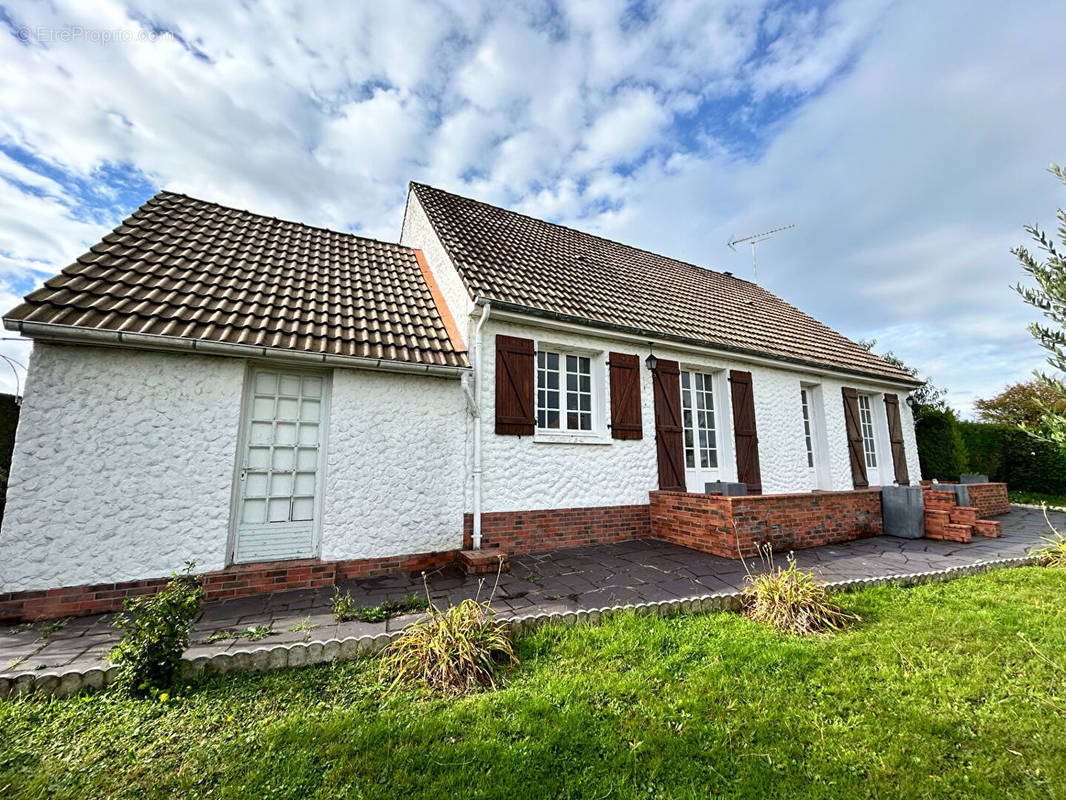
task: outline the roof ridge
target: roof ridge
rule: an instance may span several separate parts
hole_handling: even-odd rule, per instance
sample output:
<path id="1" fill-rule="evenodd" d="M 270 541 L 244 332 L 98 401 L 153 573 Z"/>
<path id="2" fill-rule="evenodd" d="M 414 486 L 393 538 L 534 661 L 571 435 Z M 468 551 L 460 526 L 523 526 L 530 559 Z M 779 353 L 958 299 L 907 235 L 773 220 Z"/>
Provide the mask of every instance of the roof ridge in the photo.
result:
<path id="1" fill-rule="evenodd" d="M 567 225 L 535 217 L 529 214 L 489 203 L 442 189 L 428 184 L 416 181 L 409 181 L 410 185 L 414 187 L 420 187 L 452 196 L 473 203 L 495 209 L 543 224 L 549 225 L 614 245 L 641 252 L 654 257 L 667 259 L 676 263 L 693 269 L 749 284 L 763 290 L 768 291 L 754 282 L 741 278 L 729 272 L 714 269 L 652 251 L 645 248 L 625 243 Z"/>
<path id="2" fill-rule="evenodd" d="M 183 193 L 164 189 L 160 189 L 157 193 L 143 203 L 130 217 L 146 207 L 149 203 L 163 195 L 183 198 L 203 205 L 243 214 L 249 217 L 281 223 L 312 231 L 318 231 L 384 245 L 412 253 L 414 249 L 402 244 L 366 236 L 347 231 L 342 231 L 322 226 L 312 225 L 295 220 L 286 219 L 259 213 L 249 210 L 226 205 L 196 197 Z"/>

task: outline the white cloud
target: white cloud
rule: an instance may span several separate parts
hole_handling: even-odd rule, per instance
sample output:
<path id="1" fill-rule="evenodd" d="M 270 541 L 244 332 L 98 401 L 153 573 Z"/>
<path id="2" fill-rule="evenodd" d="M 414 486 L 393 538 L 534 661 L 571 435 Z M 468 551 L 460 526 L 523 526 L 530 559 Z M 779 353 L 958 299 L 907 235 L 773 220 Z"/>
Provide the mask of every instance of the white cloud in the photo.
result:
<path id="1" fill-rule="evenodd" d="M 634 6 L 622 0 L 571 0 L 558 5 L 401 1 L 330 6 L 287 3 L 195 5 L 146 0 L 85 5 L 61 0 L 51 4 L 17 4 L 10 12 L 17 25 L 147 32 L 155 26 L 181 35 L 146 41 L 30 41 L 0 34 L 0 144 L 29 152 L 48 171 L 0 158 L 0 289 L 13 295 L 69 262 L 130 210 L 131 198 L 100 177 L 130 171 L 156 185 L 273 215 L 395 239 L 408 179 L 419 179 L 695 261 L 748 274 L 748 253 L 730 254 L 724 240 L 793 221 L 800 227 L 760 247 L 761 276 L 772 289 L 852 336 L 873 336 L 950 388 L 962 406 L 1039 365 L 1040 355 L 1023 332 L 1029 313 L 1006 288 L 1019 276 L 1006 249 L 1022 240 L 1022 223 L 1049 218 L 1059 196 L 1042 168 L 1061 153 L 1066 92 L 1055 34 L 1064 12 L 1053 0 L 1016 7 L 847 0 L 802 9 L 766 0 L 713 3 L 685 0 Z M 74 187 L 94 184 L 117 199 L 93 207 Z M 780 102 L 797 104 L 782 117 Z"/>
<path id="2" fill-rule="evenodd" d="M 652 90 L 642 89 L 621 91 L 614 103 L 595 120 L 584 138 L 579 163 L 592 167 L 600 167 L 613 164 L 626 164 L 638 157 L 650 146 L 658 142 L 660 134 L 672 117 Z"/>

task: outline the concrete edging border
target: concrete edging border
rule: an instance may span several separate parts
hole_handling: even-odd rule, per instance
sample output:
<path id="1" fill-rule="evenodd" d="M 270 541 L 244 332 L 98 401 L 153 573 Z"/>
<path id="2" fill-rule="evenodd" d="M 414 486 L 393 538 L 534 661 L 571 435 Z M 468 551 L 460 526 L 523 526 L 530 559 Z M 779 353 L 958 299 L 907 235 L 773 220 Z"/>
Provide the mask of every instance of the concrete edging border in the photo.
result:
<path id="1" fill-rule="evenodd" d="M 190 678 L 209 668 L 222 674 L 298 667 L 353 659 L 379 652 L 403 630 L 367 636 L 302 643 L 281 644 L 198 657 L 183 661 L 182 678 Z M 724 592 L 670 600 L 619 605 L 593 609 L 533 614 L 504 620 L 513 634 L 525 634 L 545 624 L 595 624 L 616 614 L 631 612 L 641 615 L 664 616 L 680 613 L 740 612 L 743 592 Z M 44 697 L 66 697 L 87 688 L 101 689 L 116 678 L 117 666 L 82 670 L 44 670 L 0 678 L 0 699 L 32 692 Z M 863 588 L 890 585 L 902 587 L 948 581 L 960 577 L 985 573 L 997 569 L 1035 565 L 1040 561 L 1037 556 L 1029 555 L 973 563 L 941 570 L 831 582 L 825 584 L 828 589 L 836 591 L 851 591 Z"/>

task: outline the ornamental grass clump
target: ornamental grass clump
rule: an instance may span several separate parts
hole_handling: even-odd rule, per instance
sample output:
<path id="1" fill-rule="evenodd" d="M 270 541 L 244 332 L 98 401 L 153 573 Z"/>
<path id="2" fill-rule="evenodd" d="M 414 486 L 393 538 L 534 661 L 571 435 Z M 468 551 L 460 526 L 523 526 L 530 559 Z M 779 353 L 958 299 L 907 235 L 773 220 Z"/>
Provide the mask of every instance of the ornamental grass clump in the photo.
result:
<path id="1" fill-rule="evenodd" d="M 1039 558 L 1041 566 L 1061 569 L 1066 569 L 1066 538 L 1051 523 L 1047 513 L 1047 506 L 1044 505 L 1043 510 L 1051 536 L 1042 537 L 1046 545 L 1033 553 Z"/>
<path id="2" fill-rule="evenodd" d="M 845 611 L 831 601 L 827 589 L 809 573 L 798 568 L 793 555 L 789 553 L 787 569 L 773 565 L 771 552 L 767 549 L 764 554 L 770 568 L 767 572 L 754 574 L 749 571 L 744 596 L 744 614 L 753 620 L 770 624 L 779 630 L 802 635 L 839 631 L 850 623 L 861 621 L 859 616 Z"/>
<path id="3" fill-rule="evenodd" d="M 489 601 L 479 601 L 480 588 L 478 598 L 467 599 L 442 611 L 428 600 L 428 617 L 411 625 L 383 650 L 378 674 L 391 691 L 400 685 L 421 684 L 448 695 L 498 687 L 502 670 L 517 663 L 509 632 L 497 619 Z"/>
<path id="4" fill-rule="evenodd" d="M 188 646 L 191 627 L 200 610 L 203 598 L 203 590 L 197 577 L 191 573 L 195 563 L 189 562 L 182 573 L 174 573 L 164 588 L 151 595 L 127 599 L 124 604 L 125 614 L 117 616 L 113 625 L 124 633 L 123 639 L 111 651 L 110 660 L 119 667 L 116 684 L 122 689 L 136 694 L 150 694 L 169 687 L 179 675 L 182 654 Z"/>

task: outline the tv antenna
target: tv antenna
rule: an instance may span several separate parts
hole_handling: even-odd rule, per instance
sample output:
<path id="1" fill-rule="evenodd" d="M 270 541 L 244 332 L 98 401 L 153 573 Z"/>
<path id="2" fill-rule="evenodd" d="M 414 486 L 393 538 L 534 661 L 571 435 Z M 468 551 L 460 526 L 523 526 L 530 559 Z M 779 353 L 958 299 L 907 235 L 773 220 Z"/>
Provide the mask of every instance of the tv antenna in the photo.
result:
<path id="1" fill-rule="evenodd" d="M 752 251 L 753 267 L 753 282 L 758 283 L 757 271 L 756 250 L 757 243 L 767 240 L 772 237 L 775 233 L 787 230 L 796 227 L 795 223 L 781 227 L 746 237 L 733 239 L 726 243 L 728 247 L 736 253 L 736 244 L 750 243 Z"/>

